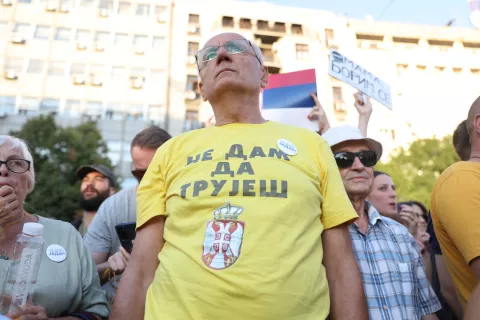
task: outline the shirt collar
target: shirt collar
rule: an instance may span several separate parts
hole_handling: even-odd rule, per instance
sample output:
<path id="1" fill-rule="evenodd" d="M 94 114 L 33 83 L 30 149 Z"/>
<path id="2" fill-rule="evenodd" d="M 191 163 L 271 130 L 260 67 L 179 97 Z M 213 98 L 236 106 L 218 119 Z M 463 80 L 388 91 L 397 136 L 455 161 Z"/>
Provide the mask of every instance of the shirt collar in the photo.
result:
<path id="1" fill-rule="evenodd" d="M 366 201 L 365 202 L 365 209 L 367 213 L 370 225 L 375 225 L 378 220 L 382 220 L 382 216 L 380 215 L 378 211 L 370 202 Z"/>

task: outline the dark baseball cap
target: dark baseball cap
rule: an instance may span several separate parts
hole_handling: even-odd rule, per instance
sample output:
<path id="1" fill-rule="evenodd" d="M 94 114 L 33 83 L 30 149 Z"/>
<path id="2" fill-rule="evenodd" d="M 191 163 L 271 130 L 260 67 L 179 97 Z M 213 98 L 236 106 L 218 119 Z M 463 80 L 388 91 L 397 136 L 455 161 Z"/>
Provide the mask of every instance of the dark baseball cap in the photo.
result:
<path id="1" fill-rule="evenodd" d="M 88 165 L 80 167 L 77 171 L 77 175 L 80 180 L 82 180 L 88 173 L 92 172 L 96 172 L 100 173 L 109 179 L 113 187 L 116 187 L 116 179 L 115 175 L 111 169 L 104 165 L 100 164 L 94 164 L 92 165 Z"/>

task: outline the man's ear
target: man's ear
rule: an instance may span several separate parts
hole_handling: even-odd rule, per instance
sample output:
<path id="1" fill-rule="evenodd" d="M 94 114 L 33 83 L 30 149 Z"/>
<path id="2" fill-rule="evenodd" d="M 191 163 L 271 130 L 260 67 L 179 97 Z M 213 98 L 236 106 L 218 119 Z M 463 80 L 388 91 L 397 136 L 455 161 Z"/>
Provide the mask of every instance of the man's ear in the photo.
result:
<path id="1" fill-rule="evenodd" d="M 109 190 L 110 191 L 109 194 L 110 196 L 116 193 L 116 189 L 114 187 L 110 187 Z"/>
<path id="2" fill-rule="evenodd" d="M 266 66 L 261 66 L 263 67 L 262 69 L 261 86 L 262 88 L 266 88 L 268 84 L 269 73 L 268 72 L 268 67 Z"/>
<path id="3" fill-rule="evenodd" d="M 206 92 L 204 91 L 202 82 L 200 81 L 198 85 L 199 87 L 200 93 L 204 102 L 208 101 L 206 94 Z"/>

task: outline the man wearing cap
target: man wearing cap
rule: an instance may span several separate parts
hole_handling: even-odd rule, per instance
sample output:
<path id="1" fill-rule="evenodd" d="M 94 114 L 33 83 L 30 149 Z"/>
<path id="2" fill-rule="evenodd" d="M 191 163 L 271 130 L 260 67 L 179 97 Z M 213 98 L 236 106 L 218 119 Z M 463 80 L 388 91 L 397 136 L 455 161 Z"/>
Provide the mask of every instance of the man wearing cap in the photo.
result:
<path id="1" fill-rule="evenodd" d="M 114 174 L 111 169 L 104 165 L 97 164 L 80 167 L 77 172 L 77 176 L 81 180 L 80 193 L 80 206 L 83 210 L 82 217 L 73 223 L 76 228 L 78 229 L 82 236 L 86 233 L 98 209 L 105 199 L 106 199 L 116 192 L 116 179 Z"/>
<path id="2" fill-rule="evenodd" d="M 331 147 L 347 193 L 359 217 L 357 221 L 349 226 L 349 230 L 355 255 L 362 275 L 363 284 L 369 310 L 370 319 L 438 319 L 434 314 L 441 306 L 427 278 L 423 261 L 415 240 L 404 226 L 393 220 L 380 214 L 366 199 L 373 187 L 373 167 L 378 161 L 382 154 L 382 144 L 372 139 L 365 138 L 358 129 L 352 126 L 331 128 L 322 135 Z"/>

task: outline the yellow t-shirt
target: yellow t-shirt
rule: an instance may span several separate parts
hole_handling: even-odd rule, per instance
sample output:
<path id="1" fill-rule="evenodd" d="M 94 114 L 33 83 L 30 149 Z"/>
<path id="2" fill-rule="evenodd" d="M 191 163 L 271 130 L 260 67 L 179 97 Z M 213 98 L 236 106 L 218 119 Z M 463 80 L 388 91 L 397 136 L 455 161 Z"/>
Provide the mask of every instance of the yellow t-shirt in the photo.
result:
<path id="1" fill-rule="evenodd" d="M 138 190 L 137 197 L 138 210 L 137 229 L 154 216 L 166 215 L 164 235 L 165 244 L 159 255 L 160 264 L 147 294 L 145 319 L 179 320 L 198 319 L 260 320 L 277 319 L 302 320 L 325 319 L 329 312 L 329 293 L 325 270 L 322 264 L 322 231 L 358 218 L 347 196 L 334 159 L 327 143 L 314 132 L 273 122 L 261 124 L 232 124 L 189 132 L 170 140 L 158 150 Z"/>
<path id="2" fill-rule="evenodd" d="M 473 259 L 480 256 L 480 163 L 468 162 L 457 162 L 444 171 L 436 183 L 431 198 L 431 213 L 435 231 L 448 269 L 452 277 L 463 307 L 465 307 L 478 281 L 472 270 L 470 269 L 469 264 Z"/>

